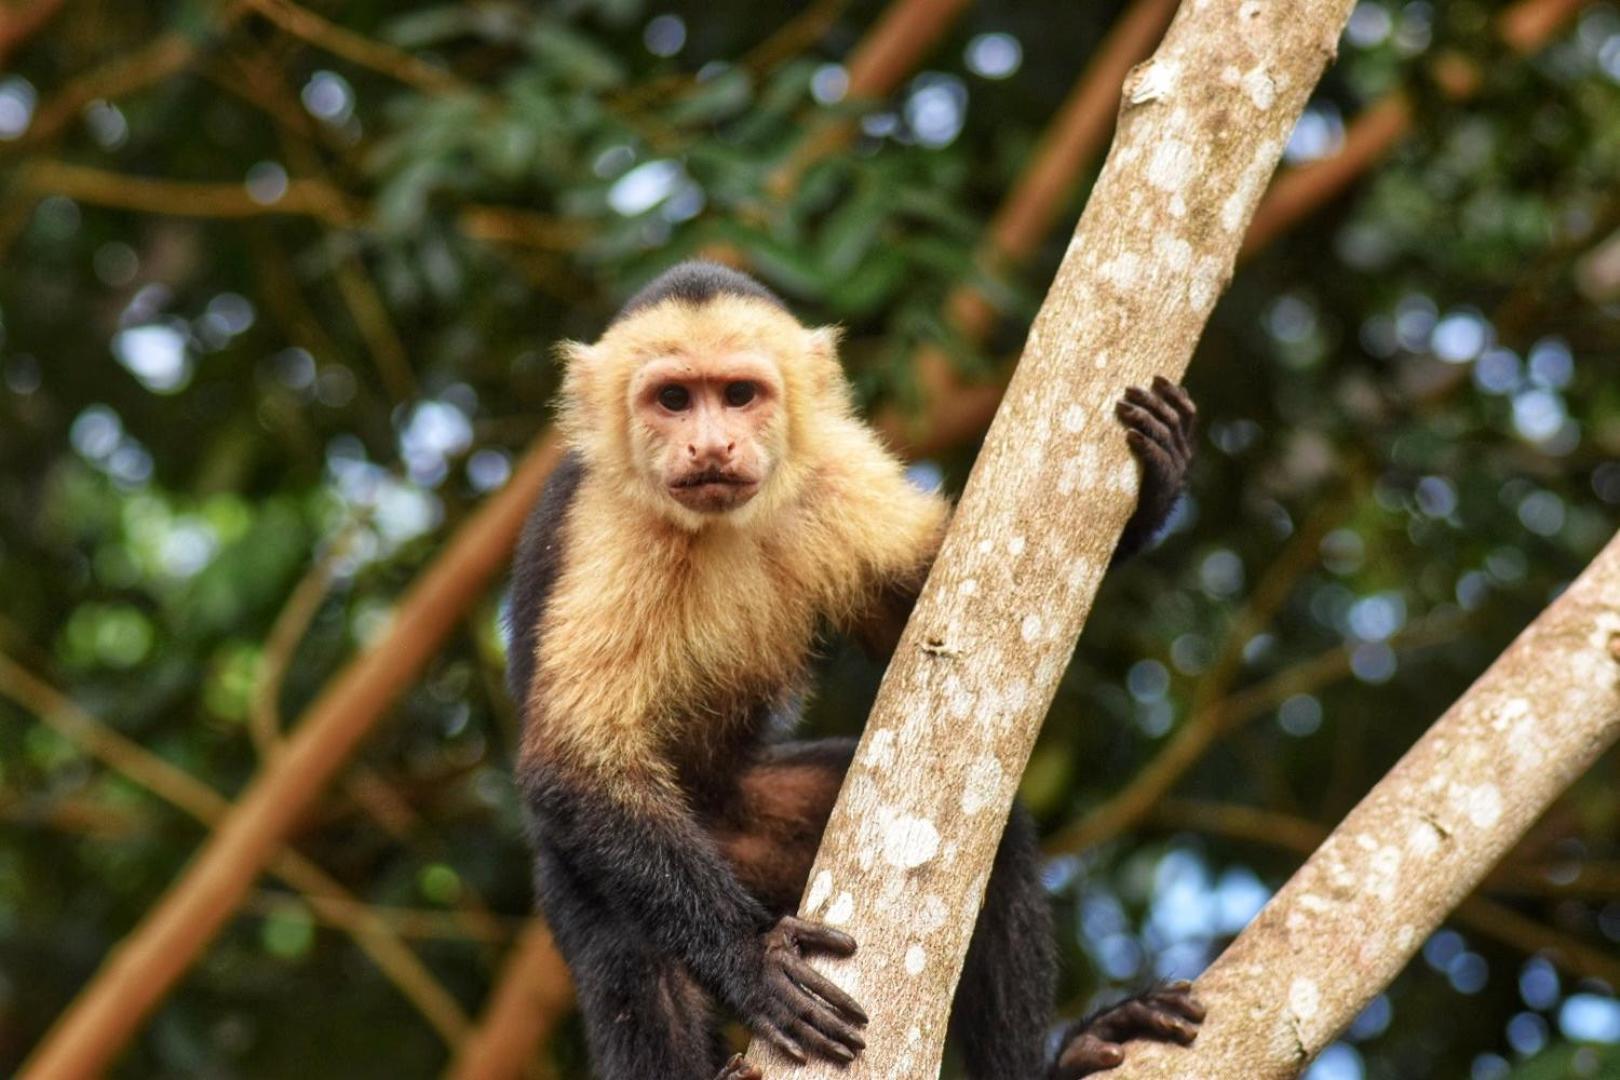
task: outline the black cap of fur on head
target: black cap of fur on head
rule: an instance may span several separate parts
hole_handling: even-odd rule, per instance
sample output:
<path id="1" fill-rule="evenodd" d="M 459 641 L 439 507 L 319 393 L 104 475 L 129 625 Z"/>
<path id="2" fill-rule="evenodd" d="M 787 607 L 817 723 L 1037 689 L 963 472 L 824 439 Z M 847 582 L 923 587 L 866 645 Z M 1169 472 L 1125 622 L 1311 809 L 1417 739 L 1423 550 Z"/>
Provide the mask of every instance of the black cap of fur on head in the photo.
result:
<path id="1" fill-rule="evenodd" d="M 720 296 L 729 295 L 762 300 L 786 312 L 787 306 L 775 293 L 746 274 L 718 263 L 700 260 L 689 260 L 678 264 L 660 274 L 637 291 L 621 308 L 612 321 L 617 323 L 638 312 L 667 300 L 675 300 L 694 306 L 702 305 Z"/>

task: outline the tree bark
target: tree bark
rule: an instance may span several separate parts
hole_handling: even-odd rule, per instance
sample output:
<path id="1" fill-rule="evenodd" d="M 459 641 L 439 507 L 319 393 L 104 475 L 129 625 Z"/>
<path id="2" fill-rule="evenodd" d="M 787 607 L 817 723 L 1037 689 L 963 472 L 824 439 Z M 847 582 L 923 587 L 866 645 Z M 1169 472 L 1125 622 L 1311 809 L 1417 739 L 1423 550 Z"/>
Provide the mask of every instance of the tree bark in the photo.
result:
<path id="1" fill-rule="evenodd" d="M 1160 374 L 1177 379 L 1230 272 L 1246 225 L 1297 118 L 1334 49 L 1352 0 L 1186 0 L 1155 56 L 1128 79 L 1115 142 L 961 500 L 953 526 L 890 666 L 817 860 L 801 910 L 804 916 L 841 927 L 862 943 L 855 957 L 822 965 L 871 1015 L 866 1051 L 848 1068 L 820 1062 L 796 1067 L 758 1040 L 750 1051 L 771 1077 L 879 1078 L 936 1074 L 952 996 L 1014 789 L 1134 500 L 1138 473 L 1111 410 L 1122 389 Z"/>
<path id="2" fill-rule="evenodd" d="M 1446 713 L 1355 809 L 1196 984 L 1210 1016 L 1191 1051 L 1166 1052 L 1158 1046 L 1135 1048 L 1117 1080 L 1240 1076 L 1257 1080 L 1294 1078 L 1398 973 L 1435 927 L 1466 898 L 1559 794 L 1620 735 L 1620 547 L 1619 536 Z"/>

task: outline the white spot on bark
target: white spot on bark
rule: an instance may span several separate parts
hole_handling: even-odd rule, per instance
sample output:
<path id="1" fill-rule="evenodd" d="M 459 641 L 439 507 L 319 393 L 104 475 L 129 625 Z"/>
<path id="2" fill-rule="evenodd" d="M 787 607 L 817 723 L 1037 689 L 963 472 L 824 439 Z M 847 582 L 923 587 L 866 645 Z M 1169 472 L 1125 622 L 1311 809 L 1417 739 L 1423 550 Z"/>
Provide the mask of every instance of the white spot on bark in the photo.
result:
<path id="1" fill-rule="evenodd" d="M 1437 828 L 1430 821 L 1418 821 L 1409 831 L 1406 846 L 1408 851 L 1419 857 L 1427 857 L 1440 849 L 1442 837 Z"/>
<path id="2" fill-rule="evenodd" d="M 1276 101 L 1276 86 L 1269 72 L 1262 65 L 1254 68 L 1243 76 L 1242 84 L 1244 92 L 1258 109 L 1269 110 Z"/>
<path id="3" fill-rule="evenodd" d="M 1312 893 L 1304 893 L 1298 898 L 1297 905 L 1307 911 L 1314 913 L 1320 913 L 1327 910 L 1331 905 L 1325 898 Z"/>
<path id="4" fill-rule="evenodd" d="M 965 596 L 971 596 L 975 594 L 977 590 L 977 581 L 973 578 L 966 578 L 959 584 L 958 589 L 961 594 Z"/>
<path id="5" fill-rule="evenodd" d="M 1084 556 L 1079 556 L 1070 565 L 1067 577 L 1066 583 L 1070 589 L 1077 589 L 1087 586 L 1098 577 L 1097 564 L 1092 560 Z"/>
<path id="6" fill-rule="evenodd" d="M 972 815 L 997 801 L 1003 781 L 1004 771 L 1000 761 L 992 754 L 987 753 L 976 760 L 967 770 L 964 789 L 961 798 L 961 806 L 964 814 Z"/>
<path id="7" fill-rule="evenodd" d="M 1144 285 L 1143 261 L 1140 256 L 1132 252 L 1122 252 L 1098 267 L 1098 275 L 1121 291 L 1134 291 Z"/>
<path id="8" fill-rule="evenodd" d="M 1219 75 L 1220 81 L 1225 85 L 1230 86 L 1234 86 L 1238 85 L 1242 78 L 1242 74 L 1237 67 L 1229 64 L 1222 69 Z"/>
<path id="9" fill-rule="evenodd" d="M 1021 556 L 1026 547 L 1026 539 L 1022 536 L 1014 536 L 1008 542 L 1008 551 L 1014 557 Z"/>
<path id="10" fill-rule="evenodd" d="M 913 945 L 907 949 L 904 962 L 907 974 L 913 976 L 919 975 L 925 969 L 927 960 L 926 952 L 919 945 Z"/>
<path id="11" fill-rule="evenodd" d="M 1039 615 L 1031 613 L 1022 620 L 1020 627 L 1020 637 L 1027 643 L 1033 643 L 1041 637 L 1042 623 Z"/>
<path id="12" fill-rule="evenodd" d="M 1313 980 L 1301 977 L 1294 979 L 1290 986 L 1288 996 L 1289 1010 L 1297 1020 L 1309 1020 L 1315 1016 L 1320 1006 L 1320 990 Z"/>
<path id="13" fill-rule="evenodd" d="M 895 734 L 893 730 L 881 729 L 872 733 L 863 761 L 870 767 L 877 770 L 885 769 L 893 763 Z"/>
<path id="14" fill-rule="evenodd" d="M 1197 171 L 1197 156 L 1194 148 L 1178 139 L 1171 137 L 1165 139 L 1155 147 L 1146 170 L 1146 179 L 1152 185 L 1166 192 L 1182 187 Z"/>
<path id="15" fill-rule="evenodd" d="M 1261 0 L 1245 0 L 1239 10 L 1240 17 L 1246 20 L 1257 18 L 1262 13 L 1264 6 Z"/>
<path id="16" fill-rule="evenodd" d="M 1463 787 L 1457 792 L 1459 805 L 1462 811 L 1475 826 L 1482 829 L 1487 829 L 1495 825 L 1500 818 L 1503 810 L 1501 794 L 1498 788 L 1493 783 L 1485 783 L 1472 788 Z"/>
<path id="17" fill-rule="evenodd" d="M 933 823 L 926 819 L 903 815 L 895 819 L 886 829 L 883 840 L 884 859 L 891 865 L 906 870 L 915 869 L 933 859 L 939 850 L 940 837 Z"/>
<path id="18" fill-rule="evenodd" d="M 1207 256 L 1200 260 L 1188 285 L 1188 302 L 1196 310 L 1201 310 L 1212 304 L 1218 295 L 1221 285 L 1223 263 L 1217 257 Z"/>
<path id="19" fill-rule="evenodd" d="M 1180 75 L 1180 65 L 1171 59 L 1154 59 L 1136 70 L 1132 84 L 1128 92 L 1128 102 L 1133 105 L 1139 105 L 1166 97 L 1173 92 Z"/>
<path id="20" fill-rule="evenodd" d="M 1395 899 L 1397 893 L 1399 870 L 1402 857 L 1400 851 L 1392 846 L 1383 846 L 1371 858 L 1367 884 L 1368 891 L 1374 896 L 1387 903 Z"/>
<path id="21" fill-rule="evenodd" d="M 1193 251 L 1191 245 L 1179 237 L 1161 234 L 1154 241 L 1155 255 L 1171 268 L 1180 271 L 1184 270 L 1191 265 Z"/>
<path id="22" fill-rule="evenodd" d="M 832 880 L 828 871 L 824 870 L 819 872 L 813 881 L 806 900 L 805 911 L 807 916 L 813 915 L 824 905 L 831 894 L 832 886 Z"/>
<path id="23" fill-rule="evenodd" d="M 978 547 L 979 553 L 988 555 L 993 549 L 993 541 L 987 538 L 980 541 Z"/>
<path id="24" fill-rule="evenodd" d="M 948 914 L 948 909 L 942 898 L 936 894 L 928 894 L 923 900 L 917 918 L 917 928 L 924 933 L 933 933 L 945 924 Z"/>
<path id="25" fill-rule="evenodd" d="M 1070 433 L 1079 433 L 1085 425 L 1086 419 L 1085 409 L 1078 405 L 1071 405 L 1065 409 L 1060 418 L 1060 422 L 1064 430 Z"/>
<path id="26" fill-rule="evenodd" d="M 1396 930 L 1394 937 L 1396 949 L 1403 952 L 1409 949 L 1416 937 L 1416 931 L 1413 926 L 1404 924 Z"/>
<path id="27" fill-rule="evenodd" d="M 825 924 L 836 926 L 847 924 L 854 912 L 854 901 L 850 892 L 842 891 L 828 909 L 824 919 Z"/>
<path id="28" fill-rule="evenodd" d="M 1168 204 L 1168 209 L 1171 215 L 1176 218 L 1185 218 L 1187 214 L 1187 206 L 1184 200 L 1180 194 L 1174 194 Z"/>

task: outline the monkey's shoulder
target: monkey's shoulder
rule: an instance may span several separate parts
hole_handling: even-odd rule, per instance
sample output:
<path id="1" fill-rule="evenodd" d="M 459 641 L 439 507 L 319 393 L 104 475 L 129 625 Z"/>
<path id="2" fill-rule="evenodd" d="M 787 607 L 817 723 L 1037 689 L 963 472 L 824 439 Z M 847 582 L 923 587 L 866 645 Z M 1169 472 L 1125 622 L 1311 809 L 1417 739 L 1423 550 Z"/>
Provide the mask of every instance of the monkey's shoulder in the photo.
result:
<path id="1" fill-rule="evenodd" d="M 564 557 L 563 527 L 587 471 L 578 453 L 568 452 L 558 463 L 527 519 L 514 556 L 506 624 L 508 640 L 508 690 L 521 711 L 532 679 L 538 628 L 562 568 Z"/>

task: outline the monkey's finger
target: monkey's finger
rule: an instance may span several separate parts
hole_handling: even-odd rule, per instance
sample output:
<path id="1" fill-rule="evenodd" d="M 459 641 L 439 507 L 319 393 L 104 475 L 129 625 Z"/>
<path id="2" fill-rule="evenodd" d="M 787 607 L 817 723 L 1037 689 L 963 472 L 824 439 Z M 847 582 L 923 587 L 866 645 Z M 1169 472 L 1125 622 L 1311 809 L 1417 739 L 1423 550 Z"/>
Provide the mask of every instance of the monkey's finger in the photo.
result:
<path id="1" fill-rule="evenodd" d="M 1179 468 L 1175 460 L 1167 450 L 1139 431 L 1128 429 L 1126 436 L 1128 444 L 1152 476 L 1173 478 L 1177 476 Z"/>
<path id="2" fill-rule="evenodd" d="M 1195 1023 L 1202 1023 L 1208 1014 L 1206 1008 L 1191 992 L 1192 983 L 1181 981 L 1164 987 L 1147 995 L 1147 999 L 1160 1009 L 1168 1009 Z"/>
<path id="3" fill-rule="evenodd" d="M 844 1063 L 853 1061 L 858 1051 L 865 1046 L 854 1046 L 828 1036 L 807 1020 L 801 1019 L 794 1026 L 793 1033 L 810 1051 L 821 1057 Z"/>
<path id="4" fill-rule="evenodd" d="M 1172 429 L 1146 410 L 1123 400 L 1116 406 L 1116 415 L 1129 430 L 1140 432 L 1168 450 L 1176 450 L 1176 441 Z"/>
<path id="5" fill-rule="evenodd" d="M 809 947 L 841 957 L 848 957 L 856 951 L 857 943 L 850 935 L 820 924 L 791 917 L 787 922 L 793 938 L 802 947 Z"/>
<path id="6" fill-rule="evenodd" d="M 794 1021 L 787 1029 L 802 1040 L 814 1042 L 809 1033 L 841 1044 L 852 1052 L 865 1048 L 864 1039 L 854 1026 L 844 1020 L 830 1005 L 806 990 L 796 985 L 785 975 L 779 975 L 772 980 L 782 1004 L 794 1014 Z"/>
<path id="7" fill-rule="evenodd" d="M 1069 1043 L 1060 1054 L 1055 1071 L 1058 1080 L 1076 1080 L 1094 1073 L 1115 1068 L 1124 1062 L 1124 1047 L 1088 1033 L 1080 1036 Z"/>
<path id="8" fill-rule="evenodd" d="M 762 1080 L 763 1074 L 759 1067 L 747 1061 L 741 1053 L 733 1055 L 722 1069 L 716 1080 Z"/>
<path id="9" fill-rule="evenodd" d="M 1197 1026 L 1168 1011 L 1156 1008 L 1147 1001 L 1139 999 L 1125 1003 L 1102 1018 L 1109 1023 L 1099 1027 L 1100 1032 L 1122 1041 L 1132 1038 L 1151 1038 L 1187 1045 L 1195 1040 L 1197 1033 Z"/>
<path id="10" fill-rule="evenodd" d="M 863 1025 L 867 1023 L 869 1018 L 857 1001 L 829 978 L 802 960 L 793 960 L 784 964 L 784 968 L 792 979 L 800 986 L 816 995 L 850 1018 Z"/>
<path id="11" fill-rule="evenodd" d="M 1184 388 L 1162 376 L 1156 376 L 1152 387 L 1159 396 L 1168 401 L 1180 416 L 1185 427 L 1190 431 L 1195 425 L 1198 413 L 1197 407 Z"/>
<path id="12" fill-rule="evenodd" d="M 759 1018 L 754 1024 L 756 1031 L 796 1062 L 802 1064 L 807 1061 L 807 1056 L 801 1045 L 788 1035 L 786 1031 L 771 1019 Z"/>
<path id="13" fill-rule="evenodd" d="M 1151 392 L 1133 387 L 1127 390 L 1124 396 L 1124 400 L 1152 414 L 1171 431 L 1179 429 L 1182 424 L 1181 418 L 1171 404 L 1156 392 Z"/>
<path id="14" fill-rule="evenodd" d="M 1157 383 L 1152 393 L 1133 388 L 1127 391 L 1127 400 L 1132 404 L 1149 412 L 1164 425 L 1171 437 L 1168 445 L 1184 459 L 1190 459 L 1192 452 L 1191 436 L 1192 422 L 1181 414 L 1159 385 Z M 1165 388 L 1173 385 L 1165 383 Z"/>

